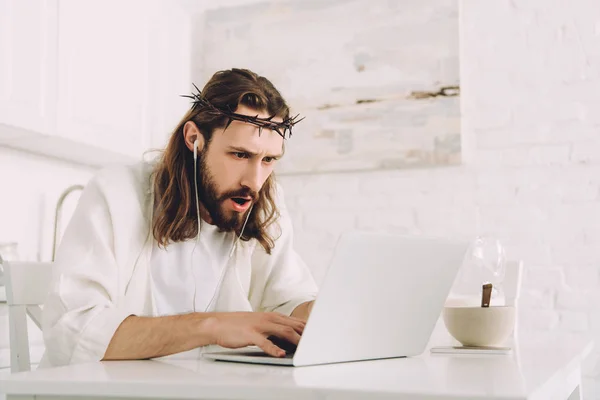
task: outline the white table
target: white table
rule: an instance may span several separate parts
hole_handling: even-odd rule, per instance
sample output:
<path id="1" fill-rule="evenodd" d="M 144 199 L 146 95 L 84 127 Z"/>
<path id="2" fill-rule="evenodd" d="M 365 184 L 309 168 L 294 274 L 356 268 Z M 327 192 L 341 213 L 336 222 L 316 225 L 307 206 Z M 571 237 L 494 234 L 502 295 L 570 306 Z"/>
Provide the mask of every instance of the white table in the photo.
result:
<path id="1" fill-rule="evenodd" d="M 583 358 L 592 350 L 592 342 L 583 338 L 550 337 L 521 339 L 518 351 L 510 355 L 431 355 L 429 351 L 418 357 L 303 367 L 268 366 L 196 360 L 170 360 L 100 362 L 40 370 L 12 375 L 0 382 L 0 392 L 6 393 L 7 400 L 56 399 L 116 399 L 315 399 L 420 399 L 511 399 L 580 399 L 581 365 Z"/>

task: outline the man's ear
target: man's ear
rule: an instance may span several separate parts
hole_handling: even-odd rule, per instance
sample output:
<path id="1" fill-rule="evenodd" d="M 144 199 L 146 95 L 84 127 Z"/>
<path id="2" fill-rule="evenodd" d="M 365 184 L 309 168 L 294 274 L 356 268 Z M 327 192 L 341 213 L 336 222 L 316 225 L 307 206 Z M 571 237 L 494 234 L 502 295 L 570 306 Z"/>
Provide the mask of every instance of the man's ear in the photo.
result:
<path id="1" fill-rule="evenodd" d="M 201 133 L 196 125 L 193 121 L 187 121 L 184 126 L 183 130 L 184 140 L 187 147 L 190 151 L 194 152 L 194 142 L 198 139 L 198 152 L 201 152 L 204 147 L 205 141 L 204 137 Z"/>

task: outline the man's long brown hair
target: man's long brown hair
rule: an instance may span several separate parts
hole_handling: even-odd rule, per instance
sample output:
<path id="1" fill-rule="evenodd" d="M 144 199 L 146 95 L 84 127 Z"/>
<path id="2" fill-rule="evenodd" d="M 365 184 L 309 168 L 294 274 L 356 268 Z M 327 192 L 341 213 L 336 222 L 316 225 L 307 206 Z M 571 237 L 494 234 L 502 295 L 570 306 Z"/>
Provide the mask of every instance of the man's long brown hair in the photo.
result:
<path id="1" fill-rule="evenodd" d="M 178 242 L 193 238 L 197 235 L 198 227 L 196 212 L 194 184 L 194 166 L 193 153 L 186 145 L 183 132 L 184 126 L 188 121 L 194 122 L 205 139 L 205 149 L 208 149 L 214 130 L 225 127 L 227 123 L 226 118 L 209 115 L 202 108 L 192 109 L 181 120 L 172 134 L 168 143 L 153 172 L 154 182 L 155 205 L 152 223 L 153 235 L 159 246 L 165 247 L 171 242 Z M 239 104 L 243 104 L 253 109 L 283 118 L 289 117 L 289 108 L 280 93 L 269 80 L 249 70 L 235 69 L 220 71 L 215 73 L 202 90 L 202 95 L 217 108 L 236 110 Z M 256 239 L 269 255 L 274 245 L 274 239 L 268 231 L 269 226 L 278 218 L 279 214 L 274 199 L 275 180 L 272 173 L 265 182 L 253 207 L 240 240 Z M 198 181 L 199 191 L 201 186 Z"/>

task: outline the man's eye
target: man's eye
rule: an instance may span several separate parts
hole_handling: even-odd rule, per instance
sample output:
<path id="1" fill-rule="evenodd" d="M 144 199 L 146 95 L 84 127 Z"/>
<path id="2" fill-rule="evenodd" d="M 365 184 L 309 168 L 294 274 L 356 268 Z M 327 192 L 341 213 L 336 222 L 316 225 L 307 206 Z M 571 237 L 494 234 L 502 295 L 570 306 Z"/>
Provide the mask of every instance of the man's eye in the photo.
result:
<path id="1" fill-rule="evenodd" d="M 243 158 L 247 158 L 247 154 L 242 152 L 235 152 L 232 154 L 238 158 L 242 159 Z"/>
<path id="2" fill-rule="evenodd" d="M 277 159 L 274 157 L 266 157 L 262 160 L 267 163 L 271 163 L 275 161 Z"/>

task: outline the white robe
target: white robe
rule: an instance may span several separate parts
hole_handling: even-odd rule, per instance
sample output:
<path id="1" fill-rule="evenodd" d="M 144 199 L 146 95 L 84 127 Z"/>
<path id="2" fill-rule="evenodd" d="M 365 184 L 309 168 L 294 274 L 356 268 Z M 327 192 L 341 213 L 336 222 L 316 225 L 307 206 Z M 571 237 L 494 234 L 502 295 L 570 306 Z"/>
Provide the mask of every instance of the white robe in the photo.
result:
<path id="1" fill-rule="evenodd" d="M 152 316 L 154 307 L 150 281 L 150 261 L 154 242 L 151 230 L 151 220 L 153 201 L 150 164 L 142 163 L 137 165 L 111 167 L 100 171 L 86 186 L 57 251 L 54 276 L 43 310 L 43 333 L 46 350 L 40 366 L 53 366 L 101 360 L 114 333 L 124 319 L 130 315 Z M 286 209 L 281 187 L 277 186 L 276 203 L 281 215 L 277 223 L 272 225 L 275 245 L 269 256 L 255 239 L 248 242 L 239 241 L 232 259 L 232 264 L 224 278 L 217 302 L 217 311 L 274 311 L 289 315 L 300 303 L 316 299 L 317 287 L 309 270 L 293 247 L 293 232 L 290 218 Z"/>

